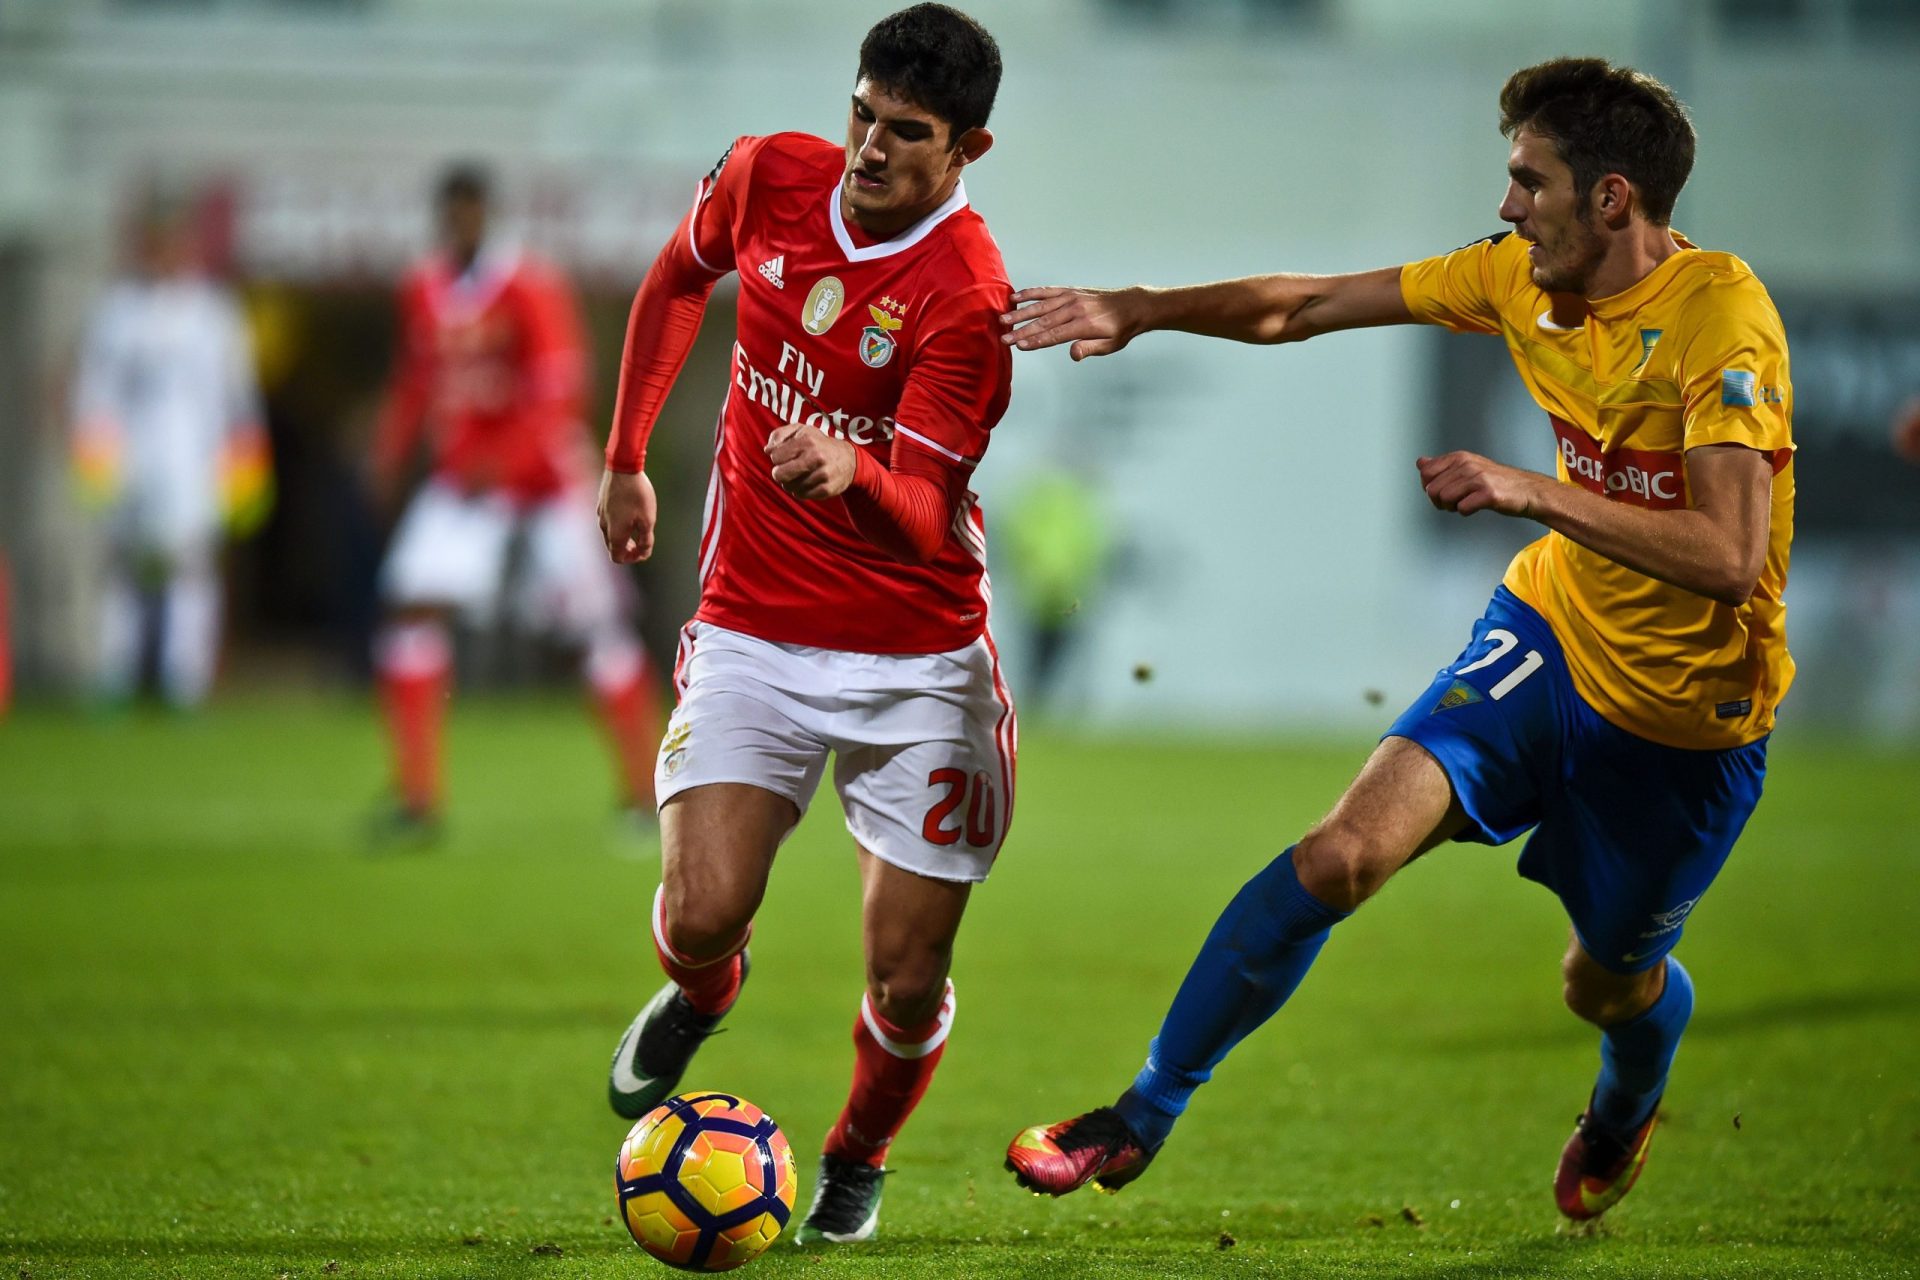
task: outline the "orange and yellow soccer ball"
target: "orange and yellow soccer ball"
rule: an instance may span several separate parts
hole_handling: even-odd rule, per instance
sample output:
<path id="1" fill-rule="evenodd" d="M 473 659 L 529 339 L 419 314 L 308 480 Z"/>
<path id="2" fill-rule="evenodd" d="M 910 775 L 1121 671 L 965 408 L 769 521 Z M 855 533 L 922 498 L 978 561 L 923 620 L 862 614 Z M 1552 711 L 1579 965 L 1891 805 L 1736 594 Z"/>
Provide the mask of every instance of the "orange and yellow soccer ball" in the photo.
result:
<path id="1" fill-rule="evenodd" d="M 791 1217 L 796 1191 L 795 1163 L 789 1144 L 777 1125 L 755 1106 L 733 1095 L 704 1092 L 683 1094 L 667 1100 L 635 1124 L 622 1144 L 616 1167 L 615 1187 L 622 1216 L 634 1240 L 655 1258 L 686 1271 L 722 1271 L 741 1266 L 764 1251 L 778 1236 Z"/>

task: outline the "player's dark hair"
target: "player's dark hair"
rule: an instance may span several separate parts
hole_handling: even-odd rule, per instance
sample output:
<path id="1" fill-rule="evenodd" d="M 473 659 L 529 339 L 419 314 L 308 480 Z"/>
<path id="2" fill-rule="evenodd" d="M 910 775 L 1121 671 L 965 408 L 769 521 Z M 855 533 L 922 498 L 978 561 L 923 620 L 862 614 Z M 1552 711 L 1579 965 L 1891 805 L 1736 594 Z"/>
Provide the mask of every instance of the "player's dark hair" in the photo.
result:
<path id="1" fill-rule="evenodd" d="M 442 173 L 436 187 L 436 198 L 442 203 L 454 200 L 466 200 L 482 204 L 489 203 L 492 187 L 492 179 L 489 170 L 482 164 L 471 161 L 459 161 L 448 166 Z"/>
<path id="2" fill-rule="evenodd" d="M 1643 211 L 1655 225 L 1668 224 L 1675 203 L 1690 174 L 1695 155 L 1695 135 L 1685 107 L 1668 87 L 1643 73 L 1596 58 L 1561 57 L 1517 71 L 1507 81 L 1500 94 L 1501 132 L 1510 139 L 1522 128 L 1551 140 L 1572 171 L 1576 192 L 1583 199 L 1607 173 L 1618 173 L 1639 188 Z"/>
<path id="3" fill-rule="evenodd" d="M 923 2 L 890 15 L 873 26 L 861 44 L 857 79 L 866 79 L 926 109 L 949 124 L 949 145 L 969 130 L 987 123 L 1001 76 L 1000 52 L 992 36 L 976 20 L 944 4 Z"/>

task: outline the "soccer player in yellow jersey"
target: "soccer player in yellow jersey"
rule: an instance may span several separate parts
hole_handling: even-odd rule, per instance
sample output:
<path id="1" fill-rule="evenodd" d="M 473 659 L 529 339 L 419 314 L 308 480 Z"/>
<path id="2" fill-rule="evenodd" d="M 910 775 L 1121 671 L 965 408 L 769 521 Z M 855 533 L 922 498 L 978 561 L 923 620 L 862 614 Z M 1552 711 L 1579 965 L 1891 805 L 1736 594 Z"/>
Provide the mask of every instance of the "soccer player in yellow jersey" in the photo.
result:
<path id="1" fill-rule="evenodd" d="M 1341 329 L 1417 321 L 1501 336 L 1559 443 L 1556 475 L 1534 474 L 1463 451 L 1417 460 L 1425 495 L 1440 510 L 1531 518 L 1548 531 L 1517 555 L 1465 650 L 1397 721 L 1329 815 L 1248 883 L 1225 909 L 1181 986 L 1136 1080 L 1115 1105 L 1018 1135 L 1007 1164 L 1029 1188 L 1058 1196 L 1092 1181 L 1111 1191 L 1140 1175 L 1213 1067 L 1290 996 L 1333 927 L 1412 859 L 1451 839 L 1501 844 L 1532 828 L 1518 869 L 1558 894 L 1573 923 L 1563 967 L 1566 1004 L 1601 1031 L 1599 1075 L 1555 1177 L 1556 1202 L 1571 1219 L 1593 1218 L 1621 1199 L 1641 1171 L 1674 1052 L 1692 1009 L 1692 983 L 1671 951 L 1758 800 L 1775 708 L 1793 678 L 1782 623 L 1794 493 L 1787 348 L 1765 288 L 1738 258 L 1697 248 L 1669 228 L 1670 213 L 1694 161 L 1694 134 L 1683 106 L 1655 79 L 1596 59 L 1562 58 L 1516 72 L 1500 93 L 1501 131 L 1511 144 L 1500 217 L 1512 230 L 1425 262 L 1346 276 L 1269 275 L 1180 289 L 1032 289 L 1016 294 L 1007 340 L 1024 350 L 1071 342 L 1074 359 L 1111 354 L 1147 330 L 1170 329 L 1259 343 L 1294 342 Z"/>

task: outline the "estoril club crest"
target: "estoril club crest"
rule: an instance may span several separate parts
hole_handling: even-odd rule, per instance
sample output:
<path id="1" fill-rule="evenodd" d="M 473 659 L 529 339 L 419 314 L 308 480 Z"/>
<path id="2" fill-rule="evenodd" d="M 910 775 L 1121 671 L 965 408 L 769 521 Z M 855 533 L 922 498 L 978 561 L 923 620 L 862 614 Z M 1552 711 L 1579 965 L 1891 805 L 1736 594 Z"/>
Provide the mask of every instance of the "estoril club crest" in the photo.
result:
<path id="1" fill-rule="evenodd" d="M 880 304 L 869 304 L 869 312 L 875 324 L 862 329 L 858 353 L 865 364 L 876 369 L 888 363 L 894 353 L 896 342 L 893 334 L 904 325 L 903 315 L 892 313 L 905 311 L 905 305 L 889 297 L 883 297 Z"/>
<path id="2" fill-rule="evenodd" d="M 802 308 L 802 323 L 807 332 L 816 336 L 824 335 L 837 320 L 843 306 L 845 295 L 844 286 L 836 277 L 828 276 L 817 282 L 807 295 Z"/>

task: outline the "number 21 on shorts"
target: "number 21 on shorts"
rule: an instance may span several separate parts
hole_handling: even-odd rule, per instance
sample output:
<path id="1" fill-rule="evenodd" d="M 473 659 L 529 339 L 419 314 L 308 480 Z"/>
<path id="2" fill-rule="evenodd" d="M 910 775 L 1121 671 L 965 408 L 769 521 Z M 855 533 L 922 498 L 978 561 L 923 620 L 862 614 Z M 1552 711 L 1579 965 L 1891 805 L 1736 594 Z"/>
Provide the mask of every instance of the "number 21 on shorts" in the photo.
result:
<path id="1" fill-rule="evenodd" d="M 974 772 L 970 778 L 964 769 L 942 768 L 931 771 L 928 781 L 930 788 L 944 791 L 926 813 L 921 836 L 930 844 L 944 846 L 956 844 L 964 837 L 969 846 L 983 849 L 992 845 L 995 831 L 996 801 L 992 780 L 983 772 Z M 958 816 L 964 807 L 964 824 Z"/>
<path id="2" fill-rule="evenodd" d="M 1528 677 L 1544 665 L 1544 659 L 1540 651 L 1528 649 L 1517 667 L 1489 689 L 1488 696 L 1495 701 L 1502 699 Z M 1474 662 L 1457 670 L 1455 675 L 1464 675 L 1492 665 L 1513 651 L 1519 645 L 1519 639 L 1512 633 L 1500 627 L 1488 630 L 1487 639 L 1495 645 L 1490 652 Z"/>

